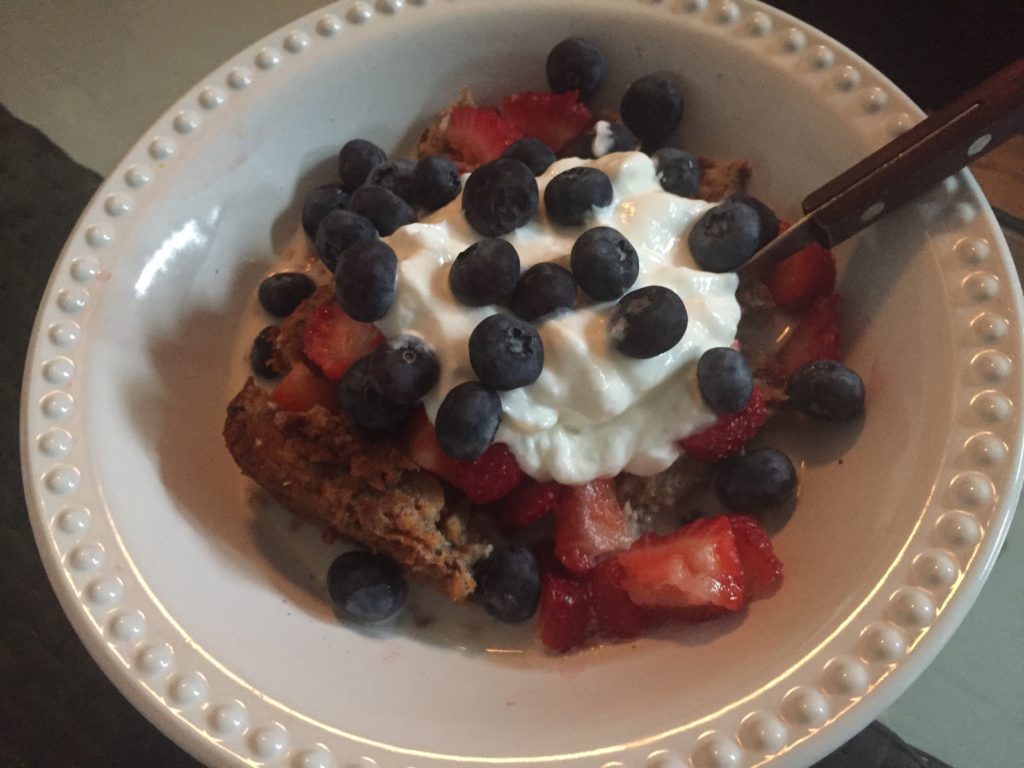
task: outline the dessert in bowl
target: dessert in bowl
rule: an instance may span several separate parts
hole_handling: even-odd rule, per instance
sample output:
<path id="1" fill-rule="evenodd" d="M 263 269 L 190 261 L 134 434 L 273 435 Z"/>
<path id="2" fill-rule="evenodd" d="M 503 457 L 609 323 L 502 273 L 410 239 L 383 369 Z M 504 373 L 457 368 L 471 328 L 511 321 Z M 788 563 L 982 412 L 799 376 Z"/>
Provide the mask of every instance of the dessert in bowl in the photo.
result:
<path id="1" fill-rule="evenodd" d="M 751 191 L 789 218 L 795 200 L 914 121 L 917 111 L 869 66 L 803 24 L 751 3 L 718 8 L 624 3 L 587 3 L 555 10 L 532 3 L 437 3 L 425 6 L 337 7 L 305 19 L 229 61 L 161 119 L 106 184 L 73 236 L 44 305 L 26 379 L 27 476 L 44 560 L 83 639 L 122 689 L 162 728 L 209 762 L 374 759 L 378 764 L 578 760 L 592 765 L 692 758 L 695 764 L 805 764 L 838 745 L 898 694 L 947 638 L 982 582 L 1006 527 L 1019 482 L 1017 287 L 998 233 L 971 180 L 963 174 L 838 251 L 843 357 L 866 380 L 869 418 L 825 437 L 803 434 L 798 420 L 771 437 L 796 463 L 802 485 L 795 513 L 767 525 L 787 573 L 782 589 L 739 615 L 562 657 L 544 653 L 528 628 L 495 624 L 476 606 L 448 609 L 443 599 L 417 593 L 396 624 L 380 630 L 336 622 L 326 599 L 326 568 L 337 552 L 250 489 L 222 447 L 223 407 L 248 374 L 250 343 L 265 321 L 253 296 L 269 273 L 303 267 L 308 254 L 298 229 L 304 193 L 334 176 L 337 150 L 348 138 L 369 137 L 392 152 L 407 148 L 466 84 L 482 105 L 508 94 L 546 89 L 542 63 L 551 45 L 571 33 L 596 41 L 609 60 L 606 110 L 634 79 L 653 71 L 673 72 L 687 101 L 676 144 L 706 157 L 745 158 L 753 168 Z M 37 451 L 37 437 L 52 428 L 76 438 L 67 457 Z M 108 215 L 110 197 L 130 198 L 132 210 L 123 218 Z"/>

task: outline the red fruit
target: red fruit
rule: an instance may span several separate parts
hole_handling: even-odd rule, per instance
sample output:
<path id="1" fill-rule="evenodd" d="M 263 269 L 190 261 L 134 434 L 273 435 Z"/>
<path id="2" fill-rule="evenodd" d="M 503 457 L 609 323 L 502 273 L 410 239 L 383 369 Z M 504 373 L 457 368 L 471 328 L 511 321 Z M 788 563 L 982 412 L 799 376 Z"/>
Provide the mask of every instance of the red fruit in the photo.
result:
<path id="1" fill-rule="evenodd" d="M 383 341 L 384 337 L 373 323 L 358 322 L 347 315 L 333 300 L 315 311 L 306 323 L 303 333 L 303 350 L 307 357 L 318 366 L 330 381 L 338 381 L 353 363 L 371 352 Z"/>
<path id="2" fill-rule="evenodd" d="M 590 635 L 591 608 L 589 591 L 586 584 L 549 573 L 544 576 L 539 609 L 539 632 L 541 640 L 546 647 L 554 651 L 561 653 L 583 645 Z"/>
<path id="3" fill-rule="evenodd" d="M 493 444 L 479 457 L 472 461 L 458 461 L 445 454 L 438 443 L 434 429 L 423 408 L 414 410 L 407 428 L 405 444 L 410 457 L 419 466 L 455 486 L 476 503 L 484 504 L 496 501 L 515 489 L 525 477 L 513 457 L 504 444 Z"/>
<path id="4" fill-rule="evenodd" d="M 590 590 L 592 606 L 598 632 L 618 638 L 630 638 L 637 637 L 653 624 L 653 620 L 644 609 L 634 603 L 622 587 L 622 582 L 625 572 L 616 560 L 606 560 L 595 568 L 591 573 Z"/>
<path id="5" fill-rule="evenodd" d="M 768 535 L 754 518 L 742 515 L 730 515 L 729 518 L 744 573 L 745 597 L 749 600 L 767 596 L 775 592 L 781 584 L 783 567 L 781 563 L 775 555 Z"/>
<path id="6" fill-rule="evenodd" d="M 554 481 L 538 482 L 528 478 L 524 483 L 498 503 L 492 511 L 493 516 L 510 527 L 522 527 L 533 523 L 554 512 L 563 487 Z"/>
<path id="7" fill-rule="evenodd" d="M 778 352 L 774 362 L 771 366 L 771 372 L 781 379 L 785 379 L 805 364 L 823 359 L 839 359 L 839 337 L 837 313 L 838 295 L 834 294 L 826 298 L 817 300 L 801 317 L 791 335 Z"/>
<path id="8" fill-rule="evenodd" d="M 775 303 L 782 308 L 794 312 L 803 312 L 816 300 L 831 295 L 835 289 L 836 271 L 834 258 L 831 251 L 814 242 L 790 256 L 772 267 L 763 279 Z"/>
<path id="9" fill-rule="evenodd" d="M 630 549 L 617 555 L 615 560 L 625 572 L 621 584 L 632 601 L 642 607 L 667 615 L 675 615 L 681 609 L 716 606 L 733 612 L 744 605 L 744 575 L 731 525 L 726 516 L 701 518 L 666 536 L 647 535 Z M 684 610 L 680 616 L 692 618 L 693 612 Z"/>
<path id="10" fill-rule="evenodd" d="M 498 158 L 507 146 L 522 136 L 519 130 L 495 110 L 487 108 L 460 106 L 453 109 L 450 113 L 445 135 L 446 142 L 455 155 L 453 159 L 465 170 L 471 170 L 479 165 Z"/>
<path id="11" fill-rule="evenodd" d="M 437 440 L 435 431 L 423 408 L 419 407 L 414 410 L 407 425 L 404 443 L 408 455 L 421 468 L 451 483 L 457 472 L 457 462 L 443 452 Z"/>
<path id="12" fill-rule="evenodd" d="M 304 412 L 319 404 L 333 411 L 337 404 L 336 385 L 316 373 L 303 363 L 297 362 L 286 375 L 274 388 L 270 394 L 270 400 L 284 410 L 298 412 Z"/>
<path id="13" fill-rule="evenodd" d="M 556 555 L 570 572 L 580 575 L 585 574 L 597 564 L 603 557 L 628 547 L 636 538 L 635 526 L 626 516 L 616 497 L 614 481 L 607 479 L 599 479 L 583 485 L 567 486 L 562 491 L 555 514 L 554 550 Z"/>
<path id="14" fill-rule="evenodd" d="M 476 504 L 487 504 L 499 500 L 517 488 L 526 477 L 506 445 L 494 442 L 482 455 L 470 462 L 456 461 L 457 471 L 452 483 L 462 491 Z"/>
<path id="15" fill-rule="evenodd" d="M 683 439 L 679 444 L 688 455 L 699 460 L 712 461 L 738 454 L 749 441 L 757 434 L 767 417 L 764 394 L 756 385 L 752 392 L 750 400 L 745 408 L 737 413 L 720 415 L 715 423 L 701 432 Z"/>
<path id="16" fill-rule="evenodd" d="M 563 148 L 568 142 L 593 125 L 595 120 L 589 109 L 578 101 L 578 94 L 575 90 L 559 94 L 529 92 L 516 94 L 503 98 L 501 104 L 501 114 L 525 136 L 539 139 L 557 152 Z"/>

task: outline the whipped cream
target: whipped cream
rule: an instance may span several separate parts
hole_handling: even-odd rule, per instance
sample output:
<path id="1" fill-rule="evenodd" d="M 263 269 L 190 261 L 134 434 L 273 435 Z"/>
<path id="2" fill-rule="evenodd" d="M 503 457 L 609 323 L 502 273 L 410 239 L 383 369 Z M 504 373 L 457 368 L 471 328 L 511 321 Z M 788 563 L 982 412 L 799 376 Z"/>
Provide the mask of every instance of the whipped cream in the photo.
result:
<path id="1" fill-rule="evenodd" d="M 605 325 L 614 302 L 593 302 L 581 292 L 576 310 L 549 318 L 538 326 L 546 356 L 541 378 L 529 386 L 500 393 L 503 413 L 496 441 L 507 444 L 522 469 L 534 478 L 576 484 L 626 471 L 647 476 L 664 470 L 680 456 L 677 441 L 710 425 L 717 418 L 702 401 L 696 382 L 696 362 L 705 350 L 733 343 L 741 311 L 735 296 L 738 280 L 734 273 L 714 274 L 699 270 L 686 244 L 688 229 L 712 204 L 673 195 L 661 189 L 651 157 L 639 152 L 619 152 L 593 160 L 570 158 L 557 161 L 537 181 L 541 197 L 541 210 L 528 224 L 505 236 L 519 254 L 523 270 L 549 260 L 568 268 L 572 244 L 584 230 L 601 225 L 615 228 L 629 240 L 639 255 L 639 277 L 630 290 L 658 284 L 674 290 L 685 303 L 689 319 L 684 338 L 668 352 L 647 360 L 629 358 L 610 346 Z M 465 221 L 461 196 L 420 222 L 407 225 L 385 239 L 398 256 L 398 290 L 390 312 L 376 324 L 386 334 L 415 333 L 435 349 L 442 366 L 439 381 L 423 401 L 432 422 L 446 393 L 463 381 L 475 379 L 468 356 L 468 338 L 477 324 L 489 315 L 507 310 L 499 306 L 467 307 L 456 301 L 448 285 L 448 271 L 456 256 L 482 237 Z M 543 191 L 557 173 L 582 165 L 595 167 L 609 176 L 614 192 L 611 205 L 596 210 L 583 227 L 561 227 L 544 215 Z"/>

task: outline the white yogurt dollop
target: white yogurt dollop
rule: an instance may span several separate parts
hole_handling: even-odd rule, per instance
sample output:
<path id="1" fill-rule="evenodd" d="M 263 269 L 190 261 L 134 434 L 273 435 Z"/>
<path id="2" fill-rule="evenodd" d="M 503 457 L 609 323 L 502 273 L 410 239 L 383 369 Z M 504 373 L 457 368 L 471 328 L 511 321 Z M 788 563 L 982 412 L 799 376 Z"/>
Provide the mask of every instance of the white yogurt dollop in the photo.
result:
<path id="1" fill-rule="evenodd" d="M 571 247 L 583 230 L 605 225 L 619 230 L 638 252 L 641 271 L 632 289 L 658 284 L 674 290 L 685 303 L 689 319 L 684 338 L 668 352 L 647 360 L 630 359 L 610 346 L 605 325 L 614 302 L 594 303 L 581 292 L 576 310 L 550 318 L 538 325 L 544 346 L 544 369 L 539 379 L 527 387 L 500 393 L 504 415 L 495 440 L 506 443 L 523 470 L 535 478 L 574 484 L 627 471 L 646 476 L 666 469 L 681 454 L 676 441 L 709 426 L 716 418 L 703 402 L 696 384 L 696 362 L 706 349 L 732 344 L 741 313 L 735 294 L 739 279 L 734 273 L 714 274 L 698 270 L 685 240 L 691 226 L 712 204 L 673 195 L 661 189 L 651 158 L 640 152 L 621 152 L 594 160 L 566 159 L 555 162 L 537 181 L 541 197 L 541 211 L 526 225 L 505 236 L 519 254 L 523 270 L 548 260 L 568 268 Z M 457 384 L 475 378 L 469 362 L 468 339 L 476 324 L 493 313 L 507 310 L 497 306 L 467 307 L 457 302 L 448 285 L 448 271 L 457 255 L 481 238 L 464 219 L 461 196 L 421 222 L 405 226 L 386 239 L 399 257 L 397 298 L 388 314 L 377 323 L 385 334 L 416 333 L 435 349 L 441 364 L 440 380 L 423 402 L 432 421 L 445 395 Z M 544 213 L 543 191 L 556 174 L 581 164 L 598 168 L 609 176 L 614 192 L 611 205 L 598 209 L 582 227 L 563 227 L 550 222 Z"/>

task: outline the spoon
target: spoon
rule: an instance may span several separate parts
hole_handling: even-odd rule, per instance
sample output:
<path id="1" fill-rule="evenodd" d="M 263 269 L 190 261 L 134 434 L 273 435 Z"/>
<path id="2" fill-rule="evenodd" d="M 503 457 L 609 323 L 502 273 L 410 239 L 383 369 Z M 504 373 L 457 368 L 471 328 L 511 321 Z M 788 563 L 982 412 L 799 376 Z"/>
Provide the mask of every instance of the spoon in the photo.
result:
<path id="1" fill-rule="evenodd" d="M 1024 130 L 1024 61 L 1022 57 L 808 195 L 802 202 L 803 217 L 759 250 L 737 270 L 742 276 L 759 274 L 773 264 L 812 242 L 828 247 L 836 246 L 920 195 L 942 180 Z"/>

